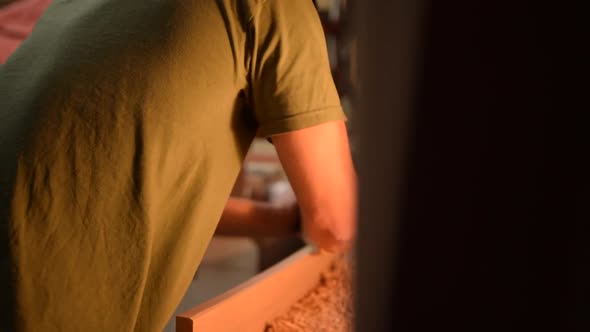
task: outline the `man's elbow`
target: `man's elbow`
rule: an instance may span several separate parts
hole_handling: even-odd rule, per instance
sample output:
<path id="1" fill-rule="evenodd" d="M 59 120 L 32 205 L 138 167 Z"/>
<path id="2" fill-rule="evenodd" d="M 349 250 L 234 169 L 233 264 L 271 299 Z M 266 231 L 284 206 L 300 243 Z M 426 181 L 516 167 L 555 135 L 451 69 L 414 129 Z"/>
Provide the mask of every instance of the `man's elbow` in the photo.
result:
<path id="1" fill-rule="evenodd" d="M 356 236 L 356 216 L 354 212 L 341 210 L 331 211 L 326 211 L 329 209 L 324 209 L 322 213 L 318 213 L 311 215 L 303 220 L 303 226 L 304 237 L 313 244 L 325 250 L 332 251 L 348 248 L 354 240 Z"/>

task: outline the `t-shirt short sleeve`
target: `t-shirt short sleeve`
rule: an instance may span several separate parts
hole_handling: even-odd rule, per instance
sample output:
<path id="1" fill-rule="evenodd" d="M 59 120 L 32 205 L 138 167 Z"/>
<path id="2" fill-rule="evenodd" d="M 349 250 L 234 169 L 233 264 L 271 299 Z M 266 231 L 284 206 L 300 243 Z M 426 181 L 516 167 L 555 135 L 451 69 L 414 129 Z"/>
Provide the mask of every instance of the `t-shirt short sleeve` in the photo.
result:
<path id="1" fill-rule="evenodd" d="M 340 104 L 340 100 L 331 73 L 325 38 L 319 16 L 311 0 L 267 0 L 262 3 L 257 14 L 252 19 L 249 26 L 250 61 L 249 70 L 250 80 L 249 93 L 250 103 L 259 125 L 259 135 L 265 137 L 305 128 L 335 120 L 346 120 Z"/>

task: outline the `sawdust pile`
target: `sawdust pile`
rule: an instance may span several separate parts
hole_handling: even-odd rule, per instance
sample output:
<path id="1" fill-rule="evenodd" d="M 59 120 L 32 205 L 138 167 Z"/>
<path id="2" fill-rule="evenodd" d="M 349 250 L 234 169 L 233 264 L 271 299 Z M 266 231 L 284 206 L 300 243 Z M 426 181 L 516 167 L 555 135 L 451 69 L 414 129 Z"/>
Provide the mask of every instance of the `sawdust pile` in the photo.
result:
<path id="1" fill-rule="evenodd" d="M 349 259 L 341 257 L 336 260 L 329 270 L 322 274 L 320 282 L 318 286 L 294 305 L 291 308 L 286 314 L 275 319 L 267 325 L 265 332 L 350 332 L 353 330 L 352 321 L 353 310 L 352 303 L 352 269 Z"/>

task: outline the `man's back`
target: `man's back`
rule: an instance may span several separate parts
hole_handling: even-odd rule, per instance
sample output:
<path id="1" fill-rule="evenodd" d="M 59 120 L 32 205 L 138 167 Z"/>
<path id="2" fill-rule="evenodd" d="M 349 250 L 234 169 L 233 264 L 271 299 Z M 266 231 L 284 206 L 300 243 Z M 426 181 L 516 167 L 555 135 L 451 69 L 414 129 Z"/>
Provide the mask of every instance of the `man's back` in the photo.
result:
<path id="1" fill-rule="evenodd" d="M 3 162 L 0 174 L 0 220 L 8 248 L 2 248 L 2 285 L 11 285 L 16 310 L 6 311 L 7 320 L 14 319 L 19 330 L 45 330 L 156 331 L 162 328 L 185 291 L 209 241 L 258 123 L 265 136 L 342 117 L 325 59 L 309 69 L 317 75 L 313 94 L 287 85 L 290 73 L 280 73 L 279 64 L 266 65 L 277 57 L 288 63 L 295 61 L 277 50 L 277 35 L 293 33 L 290 26 L 281 26 L 281 12 L 309 20 L 312 4 L 297 5 L 294 11 L 287 2 L 273 3 L 267 11 L 256 1 L 56 1 L 48 8 L 31 35 L 0 69 L 0 155 Z M 249 109 L 265 96 L 281 93 L 283 89 L 290 93 L 275 104 L 286 102 L 284 114 L 255 114 Z M 277 75 L 272 89 L 252 86 L 257 77 Z M 287 101 L 297 101 L 296 114 Z M 313 27 L 315 40 L 322 30 Z M 282 68 L 287 72 L 304 64 Z M 267 103 L 257 108 L 266 112 Z"/>
<path id="2" fill-rule="evenodd" d="M 31 36 L 2 69 L 2 123 L 3 149 L 6 140 L 26 139 L 15 181 L 10 232 L 17 235 L 11 254 L 18 263 L 16 306 L 28 314 L 22 323 L 25 329 L 58 327 L 66 319 L 73 331 L 87 327 L 102 331 L 155 330 L 165 321 L 189 283 L 186 271 L 194 271 L 212 233 L 228 193 L 253 134 L 240 118 L 244 108 L 238 92 L 247 85 L 245 73 L 238 71 L 245 54 L 232 54 L 244 50 L 242 28 L 234 12 L 226 12 L 229 21 L 224 21 L 216 2 L 135 1 L 57 2 L 48 9 Z M 62 312 L 72 306 L 55 306 L 56 301 L 76 303 L 83 307 L 78 312 Z M 14 156 L 3 156 L 2 160 L 14 160 Z"/>

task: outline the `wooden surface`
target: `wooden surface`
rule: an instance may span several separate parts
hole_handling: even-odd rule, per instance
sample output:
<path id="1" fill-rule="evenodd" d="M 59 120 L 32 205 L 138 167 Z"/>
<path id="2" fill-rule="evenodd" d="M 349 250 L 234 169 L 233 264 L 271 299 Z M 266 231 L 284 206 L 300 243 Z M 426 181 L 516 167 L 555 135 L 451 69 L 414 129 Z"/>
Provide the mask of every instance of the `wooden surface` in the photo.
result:
<path id="1" fill-rule="evenodd" d="M 239 286 L 225 293 L 181 314 L 176 317 L 176 332 L 237 332 L 263 332 L 266 323 L 275 317 L 285 312 L 298 300 L 304 296 L 319 283 L 320 275 L 334 260 L 334 255 L 324 254 L 311 255 L 311 248 L 306 246 L 279 263 Z"/>

